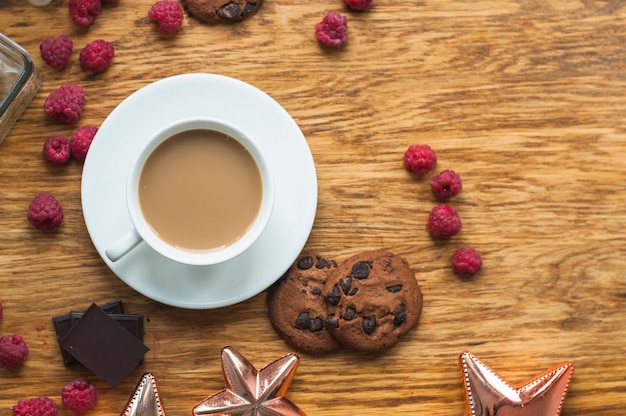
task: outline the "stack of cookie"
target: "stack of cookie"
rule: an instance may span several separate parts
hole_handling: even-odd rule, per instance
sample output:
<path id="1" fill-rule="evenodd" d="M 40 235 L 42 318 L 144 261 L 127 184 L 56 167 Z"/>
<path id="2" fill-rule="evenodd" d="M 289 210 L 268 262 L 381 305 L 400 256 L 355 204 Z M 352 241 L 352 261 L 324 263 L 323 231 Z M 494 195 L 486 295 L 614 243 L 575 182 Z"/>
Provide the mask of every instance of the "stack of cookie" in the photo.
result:
<path id="1" fill-rule="evenodd" d="M 316 254 L 302 253 L 278 282 L 269 289 L 267 300 L 269 319 L 277 333 L 291 346 L 299 351 L 314 354 L 330 353 L 343 348 L 365 352 L 373 352 L 385 350 L 393 346 L 408 332 L 417 325 L 422 310 L 422 293 L 413 272 L 404 259 L 388 251 L 376 250 L 354 255 L 340 264 Z"/>

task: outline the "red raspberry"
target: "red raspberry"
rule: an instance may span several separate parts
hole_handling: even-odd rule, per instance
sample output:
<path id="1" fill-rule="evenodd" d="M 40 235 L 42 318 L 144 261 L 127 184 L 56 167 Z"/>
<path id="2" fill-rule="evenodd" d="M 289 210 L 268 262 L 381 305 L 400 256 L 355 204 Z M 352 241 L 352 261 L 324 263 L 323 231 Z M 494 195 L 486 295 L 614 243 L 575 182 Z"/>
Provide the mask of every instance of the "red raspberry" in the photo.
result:
<path id="1" fill-rule="evenodd" d="M 69 143 L 65 137 L 61 136 L 52 136 L 45 141 L 43 149 L 43 154 L 46 160 L 51 163 L 56 165 L 65 164 L 69 159 L 71 155 Z"/>
<path id="2" fill-rule="evenodd" d="M 115 54 L 112 44 L 104 40 L 95 40 L 86 45 L 81 51 L 79 56 L 82 68 L 86 70 L 97 72 L 102 72 L 108 67 L 109 63 L 113 58 Z"/>
<path id="3" fill-rule="evenodd" d="M 462 224 L 457 212 L 453 207 L 445 204 L 441 204 L 432 209 L 429 215 L 427 228 L 433 237 L 447 239 L 457 234 L 461 229 Z"/>
<path id="4" fill-rule="evenodd" d="M 317 40 L 323 44 L 330 47 L 337 48 L 343 45 L 347 39 L 347 17 L 341 15 L 335 12 L 328 12 L 327 14 L 320 23 L 316 24 L 315 28 Z"/>
<path id="5" fill-rule="evenodd" d="M 370 9 L 372 2 L 372 0 L 344 0 L 345 2 L 351 9 L 359 11 L 364 11 Z"/>
<path id="6" fill-rule="evenodd" d="M 421 175 L 425 175 L 427 173 L 435 166 L 437 159 L 435 152 L 427 145 L 419 145 L 411 145 L 405 152 L 403 159 L 404 165 L 409 169 Z"/>
<path id="7" fill-rule="evenodd" d="M 79 86 L 75 84 L 66 84 L 53 91 L 46 99 L 44 105 L 44 110 L 46 114 L 60 122 L 68 124 L 76 123 L 81 116 L 83 107 L 85 103 L 85 97 L 84 90 Z"/>
<path id="8" fill-rule="evenodd" d="M 0 367 L 10 370 L 14 370 L 20 366 L 28 355 L 28 348 L 25 342 L 21 336 L 17 334 L 0 337 Z"/>
<path id="9" fill-rule="evenodd" d="M 62 390 L 61 397 L 63 405 L 69 409 L 78 413 L 83 413 L 94 407 L 97 397 L 97 392 L 95 386 L 84 380 L 74 380 L 64 386 Z"/>
<path id="10" fill-rule="evenodd" d="M 67 35 L 60 35 L 57 39 L 49 38 L 44 39 L 40 44 L 40 51 L 42 58 L 47 64 L 56 69 L 63 69 L 67 66 L 73 50 L 73 42 Z"/>
<path id="11" fill-rule="evenodd" d="M 45 193 L 41 193 L 34 198 L 29 207 L 27 217 L 32 225 L 39 230 L 44 231 L 51 231 L 57 228 L 62 222 L 64 215 L 62 207 L 52 195 Z"/>
<path id="12" fill-rule="evenodd" d="M 88 26 L 92 24 L 99 13 L 101 9 L 101 4 L 100 0 L 69 0 L 68 3 L 71 19 L 79 26 Z"/>
<path id="13" fill-rule="evenodd" d="M 183 19 L 183 11 L 177 1 L 167 0 L 160 0 L 153 4 L 149 11 L 148 16 L 151 20 L 157 23 L 159 33 L 167 35 L 175 33 L 181 26 Z"/>
<path id="14" fill-rule="evenodd" d="M 458 174 L 451 170 L 445 170 L 432 177 L 430 185 L 433 191 L 438 197 L 445 200 L 451 198 L 459 193 L 462 188 L 461 178 Z"/>
<path id="15" fill-rule="evenodd" d="M 19 400 L 17 404 L 13 406 L 12 410 L 14 416 L 56 416 L 58 412 L 57 406 L 51 398 L 45 396 L 41 396 L 27 400 Z"/>
<path id="16" fill-rule="evenodd" d="M 94 137 L 98 130 L 98 127 L 91 125 L 80 126 L 72 136 L 69 144 L 71 153 L 75 158 L 84 163 L 89 149 Z"/>
<path id="17" fill-rule="evenodd" d="M 481 268 L 482 264 L 482 260 L 481 256 L 479 252 L 472 248 L 458 248 L 454 254 L 452 260 L 452 265 L 455 272 L 459 274 L 467 274 L 471 275 L 476 273 Z"/>

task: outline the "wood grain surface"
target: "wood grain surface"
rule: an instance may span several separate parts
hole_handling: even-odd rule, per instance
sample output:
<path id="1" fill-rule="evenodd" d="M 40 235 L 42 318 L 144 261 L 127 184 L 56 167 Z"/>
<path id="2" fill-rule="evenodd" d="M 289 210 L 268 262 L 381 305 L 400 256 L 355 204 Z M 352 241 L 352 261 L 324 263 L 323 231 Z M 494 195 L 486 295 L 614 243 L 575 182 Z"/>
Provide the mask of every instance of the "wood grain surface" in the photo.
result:
<path id="1" fill-rule="evenodd" d="M 97 386 L 100 400 L 90 414 L 119 415 L 144 370 L 156 375 L 167 415 L 189 415 L 197 402 L 224 387 L 219 355 L 222 346 L 232 345 L 259 368 L 291 351 L 276 335 L 268 322 L 263 294 L 233 306 L 214 310 L 183 310 L 159 304 L 130 289 L 109 270 L 92 245 L 82 217 L 80 187 L 82 165 L 75 161 L 60 168 L 47 165 L 41 154 L 44 139 L 55 134 L 70 136 L 76 128 L 49 121 L 41 108 L 47 95 L 62 84 L 75 81 L 85 89 L 88 101 L 79 124 L 100 124 L 124 98 L 153 81 L 179 73 L 206 72 L 236 77 L 267 92 L 289 112 L 304 133 L 315 159 L 319 186 L 318 212 L 306 249 L 340 260 L 364 250 L 386 248 L 408 259 L 424 292 L 424 310 L 419 326 L 392 350 L 371 356 L 344 352 L 322 357 L 304 355 L 287 396 L 310 416 L 410 414 L 439 416 L 462 415 L 466 406 L 457 356 L 468 349 L 511 383 L 520 383 L 567 359 L 577 368 L 561 415 L 624 415 L 626 395 L 626 2 L 619 0 L 374 1 L 370 12 L 348 12 L 340 0 L 267 0 L 254 16 L 236 24 L 206 25 L 186 15 L 182 28 L 174 37 L 160 36 L 147 16 L 152 1 L 124 0 L 105 5 L 93 26 L 82 29 L 71 22 L 65 0 L 38 9 L 23 0 L 0 0 L 0 31 L 30 51 L 42 74 L 43 86 L 0 147 L 0 301 L 4 309 L 0 334 L 22 333 L 30 348 L 29 358 L 16 373 L 0 369 L 0 416 L 8 416 L 17 400 L 47 394 L 60 404 L 60 390 L 70 379 L 86 378 Z M 151 349 L 142 365 L 114 389 L 82 367 L 63 367 L 50 317 L 110 300 L 123 300 L 128 312 L 146 315 L 145 342 Z M 439 155 L 434 172 L 452 168 L 463 178 L 463 192 L 451 201 L 463 220 L 462 232 L 446 242 L 433 241 L 424 228 L 429 210 L 438 203 L 425 178 L 417 178 L 401 166 L 404 150 L 413 143 L 429 144 Z M 65 219 L 59 231 L 46 235 L 29 226 L 25 213 L 34 195 L 45 190 L 54 194 L 65 208 Z M 339 11 L 349 17 L 349 42 L 340 50 L 324 50 L 314 38 L 314 26 L 327 11 Z M 44 65 L 38 51 L 42 38 L 69 34 L 76 44 L 70 65 L 61 72 Z M 108 70 L 98 75 L 81 70 L 77 51 L 96 38 L 113 43 L 117 54 Z M 473 246 L 483 254 L 484 268 L 472 279 L 459 279 L 450 268 L 451 255 L 460 246 Z"/>

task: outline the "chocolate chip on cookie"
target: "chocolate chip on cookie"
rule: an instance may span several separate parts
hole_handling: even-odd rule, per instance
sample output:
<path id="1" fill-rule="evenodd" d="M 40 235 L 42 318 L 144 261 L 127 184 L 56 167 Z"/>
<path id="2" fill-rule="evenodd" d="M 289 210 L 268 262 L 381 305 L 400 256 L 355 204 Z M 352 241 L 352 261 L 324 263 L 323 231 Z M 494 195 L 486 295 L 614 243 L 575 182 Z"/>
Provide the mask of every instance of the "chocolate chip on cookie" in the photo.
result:
<path id="1" fill-rule="evenodd" d="M 328 314 L 324 322 L 329 332 L 343 345 L 354 350 L 372 352 L 390 348 L 398 342 L 400 338 L 416 325 L 420 317 L 422 306 L 422 293 L 415 278 L 415 274 L 401 257 L 384 250 L 377 250 L 358 254 L 346 260 L 329 273 L 326 284 L 325 296 L 328 307 Z"/>
<path id="2" fill-rule="evenodd" d="M 260 6 L 263 0 L 182 0 L 182 3 L 187 12 L 202 21 L 209 23 L 213 23 L 231 21 L 236 21 L 244 19 L 254 13 Z"/>
<path id="3" fill-rule="evenodd" d="M 324 288 L 329 271 L 337 267 L 336 262 L 324 258 L 318 255 L 302 253 L 277 283 L 270 288 L 267 298 L 268 314 L 271 323 L 277 333 L 291 346 L 299 351 L 314 354 L 320 354 L 329 353 L 339 349 L 340 345 L 327 330 L 324 322 L 326 318 L 326 304 L 324 294 Z"/>

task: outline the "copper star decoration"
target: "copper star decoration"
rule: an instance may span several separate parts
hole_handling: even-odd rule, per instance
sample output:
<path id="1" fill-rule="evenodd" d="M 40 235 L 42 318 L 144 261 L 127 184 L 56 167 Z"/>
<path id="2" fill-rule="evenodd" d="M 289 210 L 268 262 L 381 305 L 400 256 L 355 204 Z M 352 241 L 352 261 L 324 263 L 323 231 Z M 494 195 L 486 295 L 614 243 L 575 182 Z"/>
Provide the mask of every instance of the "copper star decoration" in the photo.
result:
<path id="1" fill-rule="evenodd" d="M 158 387 L 155 377 L 150 373 L 145 373 L 139 382 L 134 392 L 120 416 L 165 416 L 164 410 L 161 404 Z"/>
<path id="2" fill-rule="evenodd" d="M 221 415 L 252 416 L 306 416 L 304 412 L 284 396 L 293 378 L 299 362 L 298 356 L 294 354 L 288 354 L 259 370 L 254 367 L 244 357 L 231 347 L 224 347 L 221 352 L 222 365 L 226 388 L 208 397 L 193 408 L 193 416 L 214 414 Z"/>
<path id="3" fill-rule="evenodd" d="M 564 362 L 534 378 L 520 385 L 510 385 L 469 352 L 463 352 L 460 356 L 460 364 L 466 395 L 466 416 L 559 416 L 574 370 L 573 364 L 569 362 Z"/>

